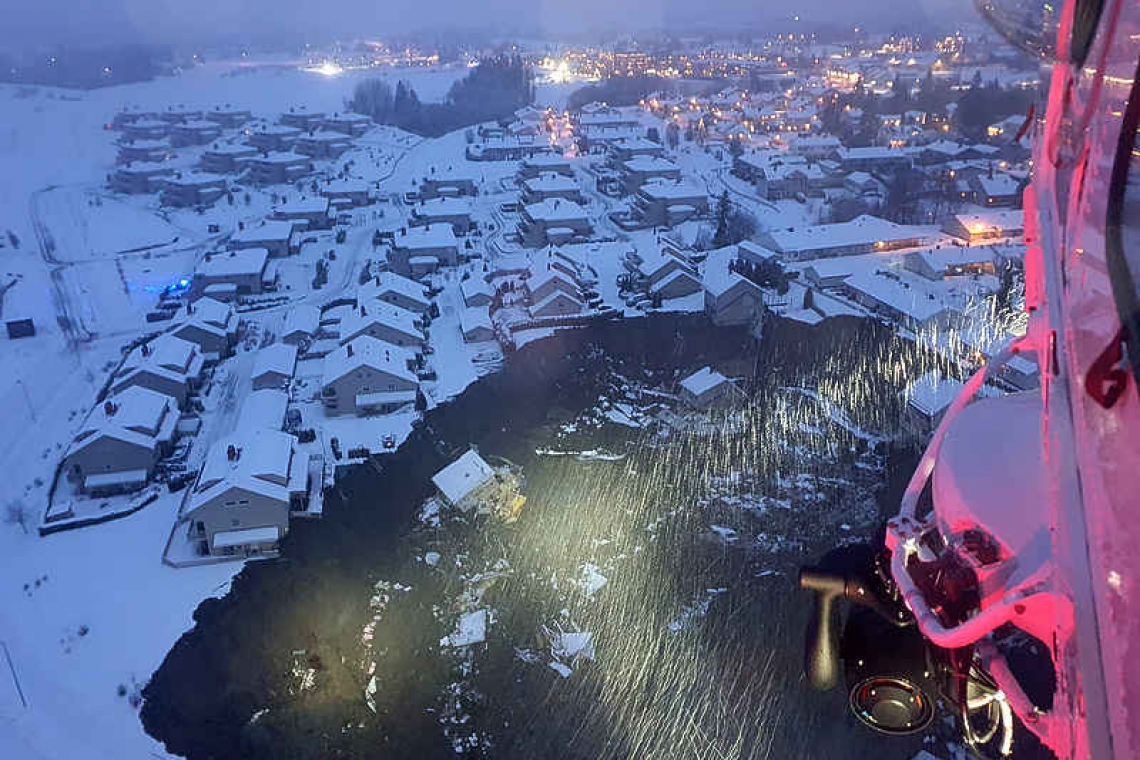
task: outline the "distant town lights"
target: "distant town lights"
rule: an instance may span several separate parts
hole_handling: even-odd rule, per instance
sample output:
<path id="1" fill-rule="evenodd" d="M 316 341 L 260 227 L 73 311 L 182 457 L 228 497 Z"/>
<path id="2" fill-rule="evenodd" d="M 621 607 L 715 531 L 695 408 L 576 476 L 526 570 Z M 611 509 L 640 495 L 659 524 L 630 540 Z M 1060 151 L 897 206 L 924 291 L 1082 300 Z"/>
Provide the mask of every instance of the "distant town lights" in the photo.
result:
<path id="1" fill-rule="evenodd" d="M 326 61 L 309 70 L 327 77 L 333 77 L 343 73 L 342 67 L 337 63 L 330 61 Z"/>

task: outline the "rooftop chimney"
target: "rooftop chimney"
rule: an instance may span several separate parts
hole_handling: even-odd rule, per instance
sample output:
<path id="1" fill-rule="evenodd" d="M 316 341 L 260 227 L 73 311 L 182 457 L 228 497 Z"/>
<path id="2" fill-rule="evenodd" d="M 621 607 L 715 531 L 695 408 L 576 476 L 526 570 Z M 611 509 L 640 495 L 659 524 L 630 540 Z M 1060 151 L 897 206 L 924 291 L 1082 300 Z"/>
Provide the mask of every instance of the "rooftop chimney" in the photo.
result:
<path id="1" fill-rule="evenodd" d="M 113 402 L 109 400 L 104 403 L 104 410 L 107 417 L 111 417 L 115 415 L 118 410 L 118 405 Z"/>
<path id="2" fill-rule="evenodd" d="M 148 344 L 145 343 L 141 345 L 141 353 L 143 357 L 147 357 L 151 355 L 151 350 Z"/>
<path id="3" fill-rule="evenodd" d="M 237 461 L 240 455 L 239 449 L 235 446 L 233 444 L 229 444 L 227 448 L 227 457 L 228 461 L 233 462 Z"/>
<path id="4" fill-rule="evenodd" d="M 347 344 L 346 343 L 346 347 L 347 355 L 350 359 L 353 355 L 353 347 L 351 343 Z"/>

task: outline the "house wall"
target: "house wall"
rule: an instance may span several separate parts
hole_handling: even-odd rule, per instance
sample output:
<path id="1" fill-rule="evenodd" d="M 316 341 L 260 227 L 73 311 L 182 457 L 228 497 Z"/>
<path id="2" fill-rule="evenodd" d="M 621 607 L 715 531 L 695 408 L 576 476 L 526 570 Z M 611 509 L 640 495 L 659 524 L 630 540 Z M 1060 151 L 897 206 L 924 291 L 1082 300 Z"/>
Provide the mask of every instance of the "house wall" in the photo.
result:
<path id="1" fill-rule="evenodd" d="M 271 389 L 279 389 L 288 386 L 291 380 L 291 376 L 277 371 L 269 371 L 252 378 L 252 386 L 254 390 Z"/>
<path id="2" fill-rule="evenodd" d="M 289 525 L 289 507 L 287 502 L 280 501 L 258 493 L 235 487 L 231 488 L 194 510 L 188 516 L 193 531 L 201 522 L 203 530 L 202 536 L 212 550 L 214 535 L 220 532 L 277 525 L 281 538 L 287 534 Z M 239 550 L 229 553 L 243 553 Z"/>
<path id="3" fill-rule="evenodd" d="M 742 293 L 730 291 L 718 299 L 706 291 L 705 296 L 706 312 L 717 326 L 750 324 L 762 307 L 760 295 L 746 291 Z"/>
<path id="4" fill-rule="evenodd" d="M 356 407 L 356 396 L 362 393 L 372 392 L 405 391 L 416 390 L 416 383 L 370 367 L 361 367 L 325 386 L 322 393 L 327 413 L 331 415 L 364 413 Z M 327 393 L 331 387 L 332 394 Z"/>
<path id="5" fill-rule="evenodd" d="M 175 336 L 194 343 L 198 345 L 203 353 L 215 353 L 224 356 L 228 351 L 230 346 L 229 339 L 223 334 L 217 334 L 203 330 L 200 326 L 193 324 L 186 324 L 171 333 Z"/>
<path id="6" fill-rule="evenodd" d="M 146 470 L 148 474 L 152 473 L 157 457 L 155 450 L 124 441 L 96 434 L 95 439 L 88 442 L 67 457 L 64 470 L 70 475 L 78 470 L 78 475 L 82 477 L 99 474 L 122 472 L 133 470 Z"/>
<path id="7" fill-rule="evenodd" d="M 111 388 L 113 393 L 120 393 L 127 388 L 137 386 L 149 389 L 166 395 L 174 399 L 180 407 L 184 409 L 188 392 L 188 382 L 183 378 L 176 381 L 172 378 L 168 378 L 143 370 L 130 377 L 118 378 Z"/>

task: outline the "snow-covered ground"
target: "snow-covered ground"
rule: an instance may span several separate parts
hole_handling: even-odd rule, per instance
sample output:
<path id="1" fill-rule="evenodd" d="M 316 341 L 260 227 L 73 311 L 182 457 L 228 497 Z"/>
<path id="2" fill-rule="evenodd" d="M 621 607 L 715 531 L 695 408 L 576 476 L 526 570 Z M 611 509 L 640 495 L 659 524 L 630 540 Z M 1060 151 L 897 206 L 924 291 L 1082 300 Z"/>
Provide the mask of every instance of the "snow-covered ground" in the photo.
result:
<path id="1" fill-rule="evenodd" d="M 12 525 L 0 526 L 0 546 L 5 582 L 0 585 L 0 639 L 11 656 L 12 671 L 0 651 L 0 756 L 15 759 L 166 757 L 161 746 L 142 731 L 133 700 L 179 636 L 193 625 L 192 611 L 204 598 L 224 593 L 240 564 L 213 565 L 177 570 L 161 564 L 160 555 L 175 514 L 180 494 L 166 494 L 157 502 L 127 518 L 84 530 L 66 532 L 43 538 Z"/>

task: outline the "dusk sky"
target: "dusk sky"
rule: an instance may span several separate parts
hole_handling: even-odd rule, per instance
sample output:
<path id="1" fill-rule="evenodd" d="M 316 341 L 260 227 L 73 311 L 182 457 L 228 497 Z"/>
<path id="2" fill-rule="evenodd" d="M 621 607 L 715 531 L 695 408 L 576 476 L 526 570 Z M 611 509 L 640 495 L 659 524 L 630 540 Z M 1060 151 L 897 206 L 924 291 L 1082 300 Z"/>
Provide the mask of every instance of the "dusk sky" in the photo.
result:
<path id="1" fill-rule="evenodd" d="M 963 15 L 972 10 L 968 0 L 872 0 L 857 3 L 835 0 L 802 0 L 793 4 L 776 5 L 748 0 L 596 0 L 435 0 L 186 0 L 37 0 L 17 4 L 14 0 L 2 0 L 4 23 L 0 41 L 4 46 L 137 41 L 207 43 L 215 38 L 260 40 L 301 35 L 324 39 L 333 35 L 376 36 L 437 26 L 502 29 L 505 33 L 518 29 L 538 29 L 547 34 L 647 29 L 755 25 L 799 14 L 806 21 L 815 18 L 838 24 L 874 15 L 901 21 L 956 12 Z"/>

